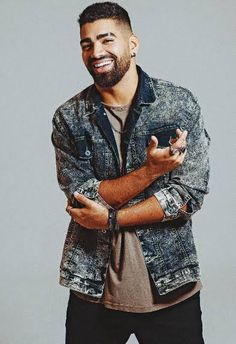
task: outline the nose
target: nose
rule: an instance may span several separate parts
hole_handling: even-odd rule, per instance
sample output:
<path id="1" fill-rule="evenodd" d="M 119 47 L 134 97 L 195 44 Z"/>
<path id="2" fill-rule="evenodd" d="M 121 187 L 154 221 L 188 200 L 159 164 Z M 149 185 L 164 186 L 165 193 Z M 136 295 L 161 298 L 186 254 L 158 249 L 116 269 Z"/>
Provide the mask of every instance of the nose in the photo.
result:
<path id="1" fill-rule="evenodd" d="M 98 41 L 96 42 L 95 42 L 93 46 L 92 57 L 93 58 L 97 59 L 98 58 L 102 58 L 100 57 L 104 56 L 104 49 L 102 44 Z"/>

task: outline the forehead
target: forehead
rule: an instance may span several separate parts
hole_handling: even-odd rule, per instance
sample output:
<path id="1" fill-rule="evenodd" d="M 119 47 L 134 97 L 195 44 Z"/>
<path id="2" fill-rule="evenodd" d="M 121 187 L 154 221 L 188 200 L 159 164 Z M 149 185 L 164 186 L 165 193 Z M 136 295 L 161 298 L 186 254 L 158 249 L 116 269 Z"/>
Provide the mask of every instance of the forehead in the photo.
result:
<path id="1" fill-rule="evenodd" d="M 88 38 L 92 40 L 96 40 L 96 37 L 101 34 L 107 33 L 109 32 L 114 34 L 118 38 L 124 35 L 125 31 L 125 25 L 115 20 L 111 19 L 101 19 L 91 23 L 87 23 L 82 26 L 80 30 L 80 35 L 81 39 L 83 39 Z"/>

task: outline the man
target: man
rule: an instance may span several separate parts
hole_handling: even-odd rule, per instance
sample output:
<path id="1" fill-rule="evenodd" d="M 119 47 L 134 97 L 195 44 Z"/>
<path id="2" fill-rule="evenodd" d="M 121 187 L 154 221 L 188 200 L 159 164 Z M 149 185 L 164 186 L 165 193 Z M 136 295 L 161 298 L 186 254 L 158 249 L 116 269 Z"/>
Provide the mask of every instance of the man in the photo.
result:
<path id="1" fill-rule="evenodd" d="M 208 191 L 209 166 L 207 154 L 210 140 L 204 126 L 198 103 L 189 90 L 166 81 L 149 77 L 136 63 L 135 59 L 139 46 L 139 39 L 133 34 L 128 13 L 116 3 L 106 2 L 91 5 L 82 12 L 79 18 L 82 54 L 83 61 L 94 80 L 93 84 L 60 106 L 54 115 L 52 141 L 55 147 L 58 181 L 68 200 L 67 210 L 71 218 L 65 242 L 61 264 L 60 284 L 70 289 L 66 323 L 66 344 L 85 343 L 125 343 L 133 332 L 140 343 L 203 344 L 200 302 L 201 284 L 199 266 L 191 229 L 192 215 L 201 208 L 204 196 Z"/>

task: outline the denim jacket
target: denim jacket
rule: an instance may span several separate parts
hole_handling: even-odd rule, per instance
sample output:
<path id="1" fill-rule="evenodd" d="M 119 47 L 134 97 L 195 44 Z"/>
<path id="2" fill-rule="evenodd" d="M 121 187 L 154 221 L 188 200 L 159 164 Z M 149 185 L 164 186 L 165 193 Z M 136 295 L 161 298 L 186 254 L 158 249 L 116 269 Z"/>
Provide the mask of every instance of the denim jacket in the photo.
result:
<path id="1" fill-rule="evenodd" d="M 159 142 L 159 148 L 168 146 L 169 139 L 175 134 L 176 127 L 188 131 L 187 142 L 187 153 L 183 164 L 171 172 L 167 173 L 156 180 L 150 186 L 124 206 L 130 206 L 155 194 L 165 213 L 164 221 L 135 227 L 141 246 L 145 262 L 156 287 L 160 295 L 164 295 L 185 284 L 200 279 L 199 265 L 191 228 L 192 224 L 192 215 L 202 207 L 204 195 L 208 193 L 209 167 L 208 151 L 210 140 L 209 136 L 205 128 L 199 105 L 196 99 L 189 90 L 164 80 L 149 77 L 138 66 L 139 82 L 126 124 L 126 131 L 123 138 L 122 145 L 124 168 L 120 166 L 119 155 L 111 127 L 99 95 L 93 84 L 67 101 L 57 109 L 53 118 L 52 142 L 55 148 L 58 183 L 68 199 L 77 191 L 105 206 L 110 207 L 101 197 L 98 192 L 99 185 L 102 180 L 113 179 L 140 167 L 146 161 L 146 151 L 151 135 L 156 135 Z M 60 284 L 88 295 L 100 298 L 103 292 L 111 248 L 111 231 L 88 230 L 71 220 L 66 237 L 60 267 Z M 187 204 L 187 212 L 180 210 Z M 122 228 L 123 231 L 131 228 Z"/>

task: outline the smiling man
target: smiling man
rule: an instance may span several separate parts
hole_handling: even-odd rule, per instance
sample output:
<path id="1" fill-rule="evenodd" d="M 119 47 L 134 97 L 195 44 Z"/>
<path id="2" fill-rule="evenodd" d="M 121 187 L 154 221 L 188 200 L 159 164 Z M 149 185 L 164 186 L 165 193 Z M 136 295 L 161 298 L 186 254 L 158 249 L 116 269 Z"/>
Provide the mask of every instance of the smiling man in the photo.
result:
<path id="1" fill-rule="evenodd" d="M 201 282 L 199 265 L 191 228 L 193 214 L 201 208 L 204 197 L 208 192 L 209 169 L 208 150 L 210 139 L 204 125 L 198 102 L 189 90 L 166 81 L 148 76 L 135 62 L 140 40 L 133 34 L 128 13 L 116 3 L 103 2 L 90 5 L 80 14 L 79 21 L 83 62 L 94 80 L 93 84 L 67 101 L 57 109 L 53 118 L 52 141 L 55 147 L 58 181 L 68 200 L 66 209 L 71 217 L 60 267 L 60 284 L 70 289 L 66 323 L 66 344 L 117 344 L 125 343 L 133 332 L 139 343 L 152 344 L 203 344 L 200 299 Z"/>
<path id="2" fill-rule="evenodd" d="M 107 54 L 102 56 L 102 58 L 95 58 L 92 56 L 96 56 L 96 53 L 91 56 L 91 47 L 93 44 L 92 38 L 85 38 L 81 39 L 81 45 L 83 53 L 84 62 L 93 78 L 96 84 L 106 88 L 115 86 L 126 74 L 130 68 L 130 56 L 127 51 L 121 45 L 114 48 L 114 42 L 119 42 L 119 38 L 123 38 L 124 43 L 128 44 L 127 35 L 131 33 L 129 29 L 123 25 L 123 32 L 121 36 L 121 32 L 117 33 L 117 37 L 114 32 L 107 32 L 100 34 L 96 35 L 96 31 L 102 31 L 107 30 L 109 25 L 108 19 L 106 23 L 102 21 L 97 22 L 96 25 L 91 26 L 90 24 L 85 25 L 81 30 L 81 36 L 86 35 L 87 30 L 91 34 L 94 30 L 94 41 L 97 41 L 95 50 L 103 49 L 104 42 L 108 46 L 110 45 L 110 49 L 108 49 Z M 110 25 L 114 31 L 114 22 L 115 21 L 111 20 Z M 112 45 L 114 49 L 111 49 Z M 124 51 L 121 50 L 122 47 Z M 121 56 L 119 59 L 119 54 Z M 115 50 L 119 49 L 119 51 Z"/>

